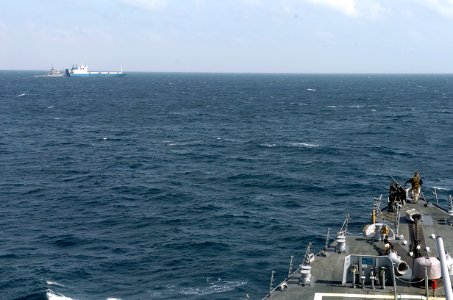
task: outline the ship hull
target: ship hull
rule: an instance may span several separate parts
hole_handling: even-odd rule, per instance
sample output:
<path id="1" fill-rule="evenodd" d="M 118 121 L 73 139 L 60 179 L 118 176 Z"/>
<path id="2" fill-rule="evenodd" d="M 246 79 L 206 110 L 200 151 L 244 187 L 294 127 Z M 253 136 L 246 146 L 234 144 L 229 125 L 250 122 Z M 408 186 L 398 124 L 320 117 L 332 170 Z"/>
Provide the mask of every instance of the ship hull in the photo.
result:
<path id="1" fill-rule="evenodd" d="M 52 77 L 56 78 L 59 77 L 63 77 L 63 74 L 58 74 L 60 75 L 39 75 L 33 76 L 37 78 Z"/>
<path id="2" fill-rule="evenodd" d="M 80 73 L 75 73 L 71 71 L 68 69 L 66 69 L 66 76 L 69 77 L 122 77 L 126 75 L 126 73 L 114 71 L 95 71 Z"/>

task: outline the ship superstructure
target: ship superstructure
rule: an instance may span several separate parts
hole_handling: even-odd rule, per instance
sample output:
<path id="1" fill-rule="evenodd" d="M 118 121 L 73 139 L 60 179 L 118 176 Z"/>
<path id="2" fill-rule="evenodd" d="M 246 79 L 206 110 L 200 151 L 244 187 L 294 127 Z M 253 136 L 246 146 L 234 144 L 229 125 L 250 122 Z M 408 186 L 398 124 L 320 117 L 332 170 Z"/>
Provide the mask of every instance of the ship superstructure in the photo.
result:
<path id="1" fill-rule="evenodd" d="M 44 75 L 37 75 L 34 77 L 62 77 L 63 75 L 60 71 L 56 69 L 52 66 L 50 72 L 49 70 L 48 74 Z"/>
<path id="2" fill-rule="evenodd" d="M 69 77 L 79 77 L 100 76 L 114 76 L 118 77 L 127 75 L 123 72 L 122 67 L 120 71 L 88 71 L 88 66 L 86 65 L 73 65 L 70 69 L 66 69 L 66 76 Z"/>

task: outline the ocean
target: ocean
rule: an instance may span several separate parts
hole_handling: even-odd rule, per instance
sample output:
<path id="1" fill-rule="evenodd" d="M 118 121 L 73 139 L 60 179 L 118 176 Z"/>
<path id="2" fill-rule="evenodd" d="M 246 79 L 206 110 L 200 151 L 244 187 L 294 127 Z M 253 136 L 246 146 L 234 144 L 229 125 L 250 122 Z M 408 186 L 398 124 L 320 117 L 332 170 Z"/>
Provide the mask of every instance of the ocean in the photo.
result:
<path id="1" fill-rule="evenodd" d="M 392 177 L 402 185 L 418 169 L 424 181 L 423 192 L 426 198 L 433 198 L 432 189 L 437 188 L 440 205 L 445 207 L 453 188 L 453 75 L 351 75 L 131 73 L 122 78 L 34 78 L 38 72 L 0 71 L 0 283 L 1 299 L 54 300 L 119 299 L 261 299 L 269 291 L 271 272 L 275 270 L 275 285 L 287 275 L 290 257 L 294 255 L 294 268 L 301 263 L 307 244 L 312 241 L 315 252 L 323 248 L 328 227 L 334 232 L 340 228 L 346 215 L 351 214 L 350 231 L 358 234 L 369 219 L 374 198 L 387 195 Z"/>

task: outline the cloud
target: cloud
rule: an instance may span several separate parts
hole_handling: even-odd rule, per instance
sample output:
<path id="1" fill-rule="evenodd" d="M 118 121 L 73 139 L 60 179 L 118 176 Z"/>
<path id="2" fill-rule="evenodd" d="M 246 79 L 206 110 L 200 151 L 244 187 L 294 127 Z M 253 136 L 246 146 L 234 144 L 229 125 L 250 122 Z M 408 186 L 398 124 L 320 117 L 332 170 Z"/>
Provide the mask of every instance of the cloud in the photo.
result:
<path id="1" fill-rule="evenodd" d="M 349 17 L 360 17 L 365 18 L 378 19 L 384 16 L 384 14 L 400 13 L 404 12 L 404 7 L 410 11 L 414 7 L 411 5 L 405 7 L 406 4 L 411 4 L 410 0 L 401 0 L 386 2 L 375 0 L 300 0 L 301 2 L 310 3 L 314 5 L 321 6 L 335 10 Z M 453 19 L 453 0 L 417 0 L 412 2 L 414 4 L 419 4 L 415 6 L 423 6 L 447 18 Z M 381 5 L 382 2 L 384 6 Z"/>
<path id="2" fill-rule="evenodd" d="M 451 18 L 453 18 L 453 0 L 422 0 L 424 1 L 419 1 L 420 3 L 425 5 L 431 9 L 446 17 Z"/>
<path id="3" fill-rule="evenodd" d="M 167 0 L 120 0 L 120 2 L 133 7 L 146 10 L 156 10 L 165 8 L 167 5 Z"/>
<path id="4" fill-rule="evenodd" d="M 326 6 L 336 10 L 338 10 L 345 14 L 350 16 L 354 16 L 358 15 L 356 4 L 354 0 L 307 0 L 310 2 L 316 5 Z"/>
<path id="5" fill-rule="evenodd" d="M 374 0 L 302 0 L 316 5 L 324 6 L 339 11 L 347 16 L 354 17 L 358 17 L 377 18 L 381 15 L 384 10 L 378 2 Z"/>

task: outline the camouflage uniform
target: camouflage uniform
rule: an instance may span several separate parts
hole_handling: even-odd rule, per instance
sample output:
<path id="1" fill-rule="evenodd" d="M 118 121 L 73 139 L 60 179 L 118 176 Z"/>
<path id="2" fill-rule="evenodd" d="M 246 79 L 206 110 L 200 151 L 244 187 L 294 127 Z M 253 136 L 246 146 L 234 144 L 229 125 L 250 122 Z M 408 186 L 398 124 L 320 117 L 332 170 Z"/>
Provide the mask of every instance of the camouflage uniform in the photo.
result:
<path id="1" fill-rule="evenodd" d="M 411 187 L 408 192 L 410 194 L 412 194 L 413 202 L 415 203 L 419 202 L 418 201 L 421 190 L 421 186 L 423 183 L 423 182 L 418 172 L 415 172 L 414 176 L 406 182 L 406 185 L 409 181 L 411 183 Z"/>

